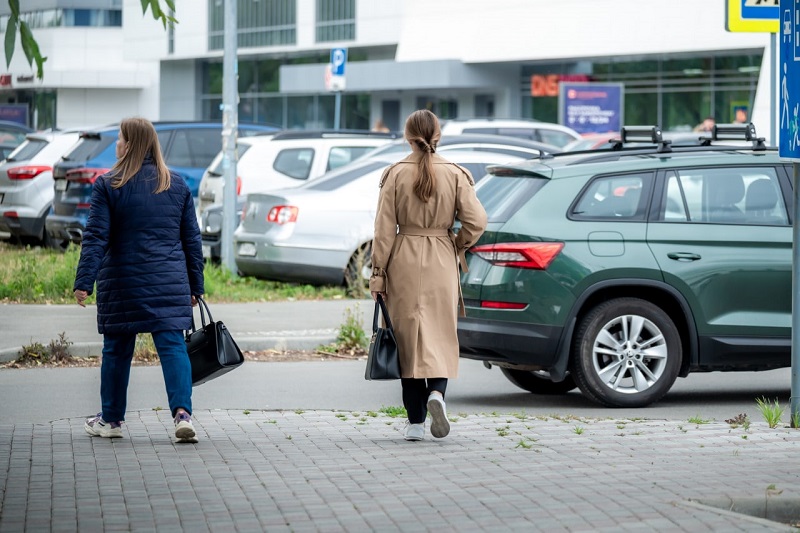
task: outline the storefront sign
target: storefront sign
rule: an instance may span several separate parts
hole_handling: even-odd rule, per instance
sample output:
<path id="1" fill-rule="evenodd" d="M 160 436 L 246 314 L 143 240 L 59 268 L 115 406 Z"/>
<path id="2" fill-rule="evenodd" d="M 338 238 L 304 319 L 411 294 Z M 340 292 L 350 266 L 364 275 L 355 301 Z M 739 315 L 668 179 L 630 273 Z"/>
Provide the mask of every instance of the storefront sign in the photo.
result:
<path id="1" fill-rule="evenodd" d="M 15 122 L 28 127 L 28 104 L 0 104 L 0 120 Z"/>
<path id="2" fill-rule="evenodd" d="M 580 74 L 574 75 L 549 74 L 547 75 L 536 74 L 531 76 L 531 95 L 535 97 L 557 97 L 559 94 L 559 82 L 586 82 L 590 81 L 589 76 Z"/>
<path id="3" fill-rule="evenodd" d="M 10 88 L 12 85 L 12 75 L 10 74 L 3 74 L 1 75 L 0 76 L 0 88 Z"/>
<path id="4" fill-rule="evenodd" d="M 560 83 L 559 108 L 559 122 L 574 129 L 581 134 L 592 133 L 601 133 L 619 131 L 623 123 L 624 97 L 624 85 L 619 83 L 571 83 Z"/>
<path id="5" fill-rule="evenodd" d="M 781 5 L 784 15 L 781 36 L 779 57 L 781 66 L 780 71 L 779 106 L 779 155 L 796 163 L 800 163 L 800 0 L 783 0 Z"/>

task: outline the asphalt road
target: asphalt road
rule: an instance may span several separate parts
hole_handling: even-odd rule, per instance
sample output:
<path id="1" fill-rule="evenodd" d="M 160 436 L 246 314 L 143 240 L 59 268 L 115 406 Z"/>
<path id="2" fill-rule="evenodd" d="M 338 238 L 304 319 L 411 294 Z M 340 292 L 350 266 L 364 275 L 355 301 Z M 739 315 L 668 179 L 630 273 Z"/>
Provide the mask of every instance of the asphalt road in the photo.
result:
<path id="1" fill-rule="evenodd" d="M 685 420 L 695 416 L 721 421 L 746 412 L 752 420 L 762 420 L 755 403 L 757 397 L 777 398 L 787 409 L 783 419 L 788 422 L 791 369 L 783 369 L 764 372 L 694 374 L 678 380 L 668 395 L 655 405 L 639 409 L 611 409 L 596 405 L 583 397 L 577 390 L 562 396 L 536 396 L 519 389 L 506 380 L 497 368 L 487 370 L 478 361 L 462 360 L 460 377 L 450 383 L 447 400 L 449 413 L 503 413 L 524 412 L 530 415 L 570 415 L 595 418 L 635 418 Z M 363 379 L 364 361 L 327 361 L 323 362 L 249 362 L 229 374 L 194 389 L 193 401 L 195 409 L 272 409 L 285 410 L 308 409 L 364 411 L 402 405 L 399 382 L 368 382 Z M 59 368 L 55 369 L 0 369 L 0 423 L 44 422 L 96 413 L 99 409 L 100 368 Z M 168 408 L 160 367 L 136 367 L 132 369 L 128 407 L 129 411 Z"/>

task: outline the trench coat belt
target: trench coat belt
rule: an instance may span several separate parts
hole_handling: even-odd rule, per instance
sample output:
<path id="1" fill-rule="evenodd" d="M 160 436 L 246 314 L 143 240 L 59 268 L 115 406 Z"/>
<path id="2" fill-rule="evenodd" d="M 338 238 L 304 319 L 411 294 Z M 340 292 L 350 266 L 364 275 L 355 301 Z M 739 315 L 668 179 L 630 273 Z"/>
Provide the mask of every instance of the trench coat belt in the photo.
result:
<path id="1" fill-rule="evenodd" d="M 428 228 L 410 225 L 400 225 L 398 234 L 403 235 L 437 237 L 448 237 L 452 242 L 458 261 L 460 267 L 463 272 L 468 272 L 468 268 L 464 249 L 459 250 L 456 245 L 456 235 L 451 229 L 439 228 Z M 461 287 L 459 281 L 459 308 L 461 316 L 466 316 L 465 309 Z"/>

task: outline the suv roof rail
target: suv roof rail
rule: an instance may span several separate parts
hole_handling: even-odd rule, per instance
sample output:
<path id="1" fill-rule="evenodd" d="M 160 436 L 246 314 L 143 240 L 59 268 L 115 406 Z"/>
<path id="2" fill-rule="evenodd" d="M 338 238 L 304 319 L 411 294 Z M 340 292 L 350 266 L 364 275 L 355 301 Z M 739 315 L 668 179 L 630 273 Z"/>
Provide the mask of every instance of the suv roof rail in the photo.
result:
<path id="1" fill-rule="evenodd" d="M 711 132 L 711 137 L 700 137 L 701 146 L 711 146 L 711 141 L 728 140 L 742 140 L 752 142 L 752 149 L 758 151 L 766 150 L 765 138 L 757 136 L 755 127 L 753 123 L 743 124 L 735 123 L 733 124 L 715 124 Z"/>
<path id="2" fill-rule="evenodd" d="M 620 131 L 620 139 L 610 139 L 611 151 L 618 151 L 622 149 L 624 144 L 630 142 L 649 142 L 657 145 L 656 152 L 661 153 L 672 152 L 670 145 L 672 141 L 663 139 L 662 131 L 659 125 L 653 126 L 623 126 Z"/>
<path id="3" fill-rule="evenodd" d="M 293 130 L 291 131 L 283 131 L 272 135 L 272 140 L 285 139 L 304 139 L 344 137 L 348 138 L 361 137 L 374 137 L 390 139 L 396 139 L 402 135 L 396 132 L 383 133 L 385 132 L 375 132 L 368 130 Z"/>

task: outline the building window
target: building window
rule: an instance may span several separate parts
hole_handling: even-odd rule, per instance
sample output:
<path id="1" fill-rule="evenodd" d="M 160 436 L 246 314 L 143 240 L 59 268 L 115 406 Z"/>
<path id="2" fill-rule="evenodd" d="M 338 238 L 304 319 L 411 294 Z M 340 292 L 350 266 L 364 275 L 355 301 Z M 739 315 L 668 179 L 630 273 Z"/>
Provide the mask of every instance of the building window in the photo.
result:
<path id="1" fill-rule="evenodd" d="M 296 45 L 296 0 L 237 0 L 237 19 L 238 47 L 243 48 L 288 45 Z M 209 14 L 209 50 L 223 49 L 224 44 L 224 0 L 210 0 L 208 4 Z"/>
<path id="2" fill-rule="evenodd" d="M 316 42 L 325 42 L 351 40 L 355 40 L 355 0 L 316 0 Z"/>
<path id="3" fill-rule="evenodd" d="M 20 19 L 26 22 L 31 29 L 36 29 L 58 27 L 122 27 L 122 9 L 51 9 L 23 13 L 20 14 Z M 0 32 L 5 32 L 10 18 L 8 15 L 0 16 Z"/>

